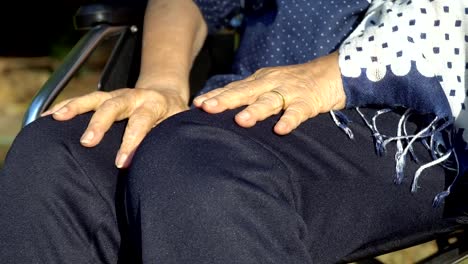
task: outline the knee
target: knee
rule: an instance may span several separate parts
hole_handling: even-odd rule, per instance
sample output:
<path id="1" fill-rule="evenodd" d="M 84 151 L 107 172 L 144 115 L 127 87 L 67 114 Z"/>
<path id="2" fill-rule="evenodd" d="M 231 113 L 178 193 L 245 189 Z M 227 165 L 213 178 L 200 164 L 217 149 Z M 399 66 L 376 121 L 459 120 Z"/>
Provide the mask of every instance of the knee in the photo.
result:
<path id="1" fill-rule="evenodd" d="M 76 180 L 74 175 L 79 175 L 83 168 L 87 166 L 85 158 L 86 150 L 80 144 L 79 139 L 86 126 L 91 115 L 83 115 L 66 122 L 58 122 L 49 117 L 40 118 L 22 129 L 15 139 L 6 157 L 0 183 L 8 188 L 30 193 L 31 197 L 36 193 L 51 193 L 56 191 L 68 183 Z"/>
<path id="2" fill-rule="evenodd" d="M 196 215 L 203 217 L 218 217 L 227 210 L 235 211 L 251 196 L 277 196 L 284 195 L 292 199 L 292 195 L 287 187 L 288 171 L 284 164 L 271 152 L 240 132 L 241 128 L 237 127 L 233 121 L 234 112 L 223 115 L 211 115 L 197 111 L 189 111 L 166 121 L 149 134 L 137 151 L 128 175 L 128 196 L 132 207 L 149 207 L 158 214 L 168 215 L 168 213 Z M 166 211 L 169 207 L 171 212 Z"/>
<path id="3" fill-rule="evenodd" d="M 37 120 L 22 129 L 16 137 L 6 157 L 4 167 L 4 172 L 2 179 L 2 184 L 30 186 L 31 187 L 42 185 L 52 179 L 53 175 L 50 173 L 50 169 L 56 164 L 63 164 L 63 160 L 69 148 L 69 140 L 76 131 L 73 131 L 70 126 L 64 123 L 55 121 L 50 117 L 45 117 Z"/>
<path id="4" fill-rule="evenodd" d="M 184 195 L 193 202 L 199 199 L 203 200 L 202 196 L 207 195 L 207 182 L 220 179 L 210 178 L 212 174 L 208 172 L 214 160 L 220 158 L 219 154 L 226 142 L 220 142 L 220 139 L 225 139 L 229 131 L 210 124 L 213 120 L 205 120 L 202 114 L 190 111 L 171 118 L 162 123 L 148 134 L 136 152 L 128 176 L 128 187 L 132 193 L 144 198 L 151 197 L 153 193 L 159 195 L 161 199 L 164 194 L 178 193 L 178 198 L 182 199 Z"/>
<path id="5" fill-rule="evenodd" d="M 23 128 L 16 137 L 9 151 L 6 161 L 6 163 L 26 162 L 32 165 L 37 162 L 46 161 L 46 162 L 56 160 L 63 156 L 63 151 L 70 147 L 75 142 L 79 144 L 79 135 L 80 129 L 77 129 L 81 125 L 86 117 L 80 117 L 75 120 L 67 122 L 59 122 L 54 120 L 49 116 L 37 120 Z M 73 122 L 73 126 L 69 124 Z"/>

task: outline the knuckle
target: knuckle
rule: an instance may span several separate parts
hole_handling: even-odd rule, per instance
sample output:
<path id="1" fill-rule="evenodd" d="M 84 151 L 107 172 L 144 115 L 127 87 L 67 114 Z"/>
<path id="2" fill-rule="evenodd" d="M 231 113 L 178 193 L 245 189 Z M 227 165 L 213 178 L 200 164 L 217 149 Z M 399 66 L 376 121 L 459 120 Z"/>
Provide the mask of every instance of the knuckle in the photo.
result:
<path id="1" fill-rule="evenodd" d="M 259 116 L 263 115 L 265 111 L 265 105 L 261 104 L 257 102 L 248 106 L 245 110 L 252 114 L 252 115 Z"/>
<path id="2" fill-rule="evenodd" d="M 315 100 L 311 100 L 307 101 L 303 100 L 302 103 L 304 109 L 308 116 L 314 116 L 318 114 L 319 112 L 320 107 L 321 109 L 320 103 Z"/>
<path id="3" fill-rule="evenodd" d="M 106 94 L 106 92 L 102 91 L 93 91 L 90 95 L 98 96 L 102 96 Z"/>
<path id="4" fill-rule="evenodd" d="M 226 103 L 232 105 L 246 104 L 250 104 L 254 102 L 257 97 L 253 88 L 247 85 L 243 85 L 234 89 L 224 92 L 222 100 Z"/>
<path id="5" fill-rule="evenodd" d="M 208 92 L 202 95 L 203 97 L 207 98 L 211 98 L 217 96 L 222 93 L 229 89 L 231 89 L 227 86 L 229 85 L 231 84 L 229 84 L 226 86 L 221 88 L 218 88 L 214 90 Z"/>
<path id="6" fill-rule="evenodd" d="M 106 110 L 110 110 L 117 109 L 121 107 L 121 102 L 119 100 L 113 99 L 108 99 L 110 100 L 106 100 L 102 105 L 101 109 Z"/>
<path id="7" fill-rule="evenodd" d="M 245 93 L 248 98 L 251 99 L 256 96 L 255 88 L 251 85 L 248 85 L 244 87 Z"/>
<path id="8" fill-rule="evenodd" d="M 134 97 L 146 96 L 148 92 L 149 91 L 145 89 L 141 89 L 125 90 L 129 88 L 127 88 L 123 91 L 125 91 L 127 96 L 136 96 Z M 150 91 L 150 92 L 154 92 L 154 94 L 159 94 L 158 92 L 151 90 Z"/>
<path id="9" fill-rule="evenodd" d="M 257 102 L 264 104 L 271 105 L 278 105 L 278 103 L 282 104 L 281 99 L 279 96 L 273 93 L 266 93 L 264 94 L 258 98 Z"/>
<path id="10" fill-rule="evenodd" d="M 266 70 L 266 68 L 261 68 L 257 70 L 256 70 L 252 76 L 255 78 L 256 77 L 258 77 L 262 75 Z"/>
<path id="11" fill-rule="evenodd" d="M 272 71 L 273 71 L 274 68 L 272 67 L 263 67 L 265 68 L 261 68 L 256 71 L 255 71 L 254 75 L 257 76 L 262 76 L 262 75 L 270 73 Z"/>
<path id="12" fill-rule="evenodd" d="M 133 118 L 132 124 L 133 124 L 138 127 L 138 126 L 142 127 L 141 126 L 147 127 L 149 123 L 150 124 L 152 125 L 154 123 L 155 117 L 156 116 L 155 113 L 152 113 L 147 111 L 141 112 Z"/>
<path id="13" fill-rule="evenodd" d="M 294 128 L 296 127 L 301 123 L 301 119 L 296 116 L 286 116 L 285 115 L 284 120 L 288 123 Z"/>
<path id="14" fill-rule="evenodd" d="M 310 103 L 309 103 L 305 100 L 300 98 L 296 98 L 296 99 L 293 106 L 297 108 L 300 108 L 304 110 L 310 107 Z"/>
<path id="15" fill-rule="evenodd" d="M 302 106 L 300 105 L 292 105 L 286 109 L 286 114 L 287 116 L 295 119 L 302 120 L 305 115 L 305 112 Z"/>
<path id="16" fill-rule="evenodd" d="M 233 84 L 232 83 L 225 86 L 226 87 L 218 88 L 216 89 L 207 93 L 208 94 L 218 94 L 223 92 L 229 89 L 228 86 L 229 88 L 231 84 L 232 87 Z"/>
<path id="17" fill-rule="evenodd" d="M 289 108 L 297 110 L 299 110 L 304 113 L 310 112 L 313 105 L 313 103 L 309 102 L 309 101 L 299 97 L 296 97 L 292 99 L 290 105 L 287 107 Z"/>
<path id="18" fill-rule="evenodd" d="M 102 93 L 109 95 L 107 96 L 113 97 L 118 96 L 124 93 L 127 93 L 131 91 L 137 90 L 137 89 L 121 88 L 114 90 L 110 92 L 104 92 Z"/>
<path id="19" fill-rule="evenodd" d="M 93 120 L 95 121 L 90 121 L 90 123 L 88 125 L 87 130 L 92 131 L 93 131 L 98 134 L 101 134 L 105 132 L 105 128 L 104 123 L 98 120 Z"/>
<path id="20" fill-rule="evenodd" d="M 109 97 L 109 94 L 107 92 L 101 91 L 96 91 L 92 92 L 86 96 L 86 95 L 81 98 L 85 97 L 90 96 L 88 97 L 99 98 L 104 98 Z"/>
<path id="21" fill-rule="evenodd" d="M 228 89 L 214 96 L 219 100 L 225 100 L 229 101 L 238 94 L 238 91 L 235 89 Z"/>
<path id="22" fill-rule="evenodd" d="M 150 108 L 146 108 L 140 107 L 136 113 L 129 119 L 129 121 L 128 125 L 137 128 L 143 128 L 150 127 L 154 124 L 156 119 L 158 115 L 157 115 L 156 111 L 151 111 Z"/>
<path id="23" fill-rule="evenodd" d="M 252 85 L 244 83 L 241 83 L 237 85 L 232 87 L 221 94 L 225 97 L 225 100 L 236 102 L 245 102 L 243 101 L 252 102 L 259 97 L 258 96 L 258 95 L 254 85 Z"/>
<path id="24" fill-rule="evenodd" d="M 101 110 L 103 109 L 98 109 L 94 114 L 89 123 L 89 126 L 100 128 L 109 126 L 116 120 L 114 115 L 113 115 L 106 111 Z"/>
<path id="25" fill-rule="evenodd" d="M 241 83 L 241 81 L 235 81 L 230 83 L 229 83 L 223 87 L 213 91 L 213 92 L 218 90 L 220 92 L 226 92 L 224 91 L 228 90 L 238 87 Z"/>
<path id="26" fill-rule="evenodd" d="M 251 98 L 255 96 L 255 88 L 251 85 L 246 84 L 244 83 L 240 83 L 225 92 L 229 97 L 235 96 L 239 96 L 244 97 Z"/>
<path id="27" fill-rule="evenodd" d="M 277 76 L 282 74 L 282 71 L 277 67 L 267 67 L 259 69 L 256 73 L 255 71 L 255 76 L 260 77 L 266 77 L 264 76 L 272 77 Z"/>
<path id="28" fill-rule="evenodd" d="M 287 116 L 290 117 L 296 118 L 299 117 L 303 116 L 303 112 L 302 108 L 298 107 L 290 107 L 285 111 L 287 112 Z"/>
<path id="29" fill-rule="evenodd" d="M 301 123 L 305 121 L 309 118 L 311 117 L 311 115 L 309 111 L 305 110 L 302 106 L 298 105 L 297 107 L 294 107 L 290 109 L 288 108 L 290 115 L 295 124 L 295 126 L 297 126 Z"/>
<path id="30" fill-rule="evenodd" d="M 248 106 L 246 110 L 250 112 L 253 115 L 259 117 L 266 117 L 277 113 L 282 109 L 278 108 L 272 107 L 271 103 L 268 102 L 270 101 L 265 100 L 263 101 L 258 101 Z"/>
<path id="31" fill-rule="evenodd" d="M 143 130 L 140 128 L 133 125 L 128 125 L 126 129 L 126 130 L 123 141 L 129 144 L 133 143 L 132 144 L 140 142 L 143 139 L 147 132 L 147 130 Z"/>
<path id="32" fill-rule="evenodd" d="M 130 128 L 130 126 L 127 130 L 127 134 L 126 132 L 124 139 L 122 140 L 128 144 L 126 145 L 129 145 L 134 142 L 137 141 L 138 141 L 139 137 L 138 133 L 133 129 Z"/>
<path id="33" fill-rule="evenodd" d="M 258 101 L 264 104 L 266 104 L 273 108 L 279 108 L 283 107 L 283 99 L 278 94 L 271 92 L 270 93 L 266 93 L 261 96 Z"/>

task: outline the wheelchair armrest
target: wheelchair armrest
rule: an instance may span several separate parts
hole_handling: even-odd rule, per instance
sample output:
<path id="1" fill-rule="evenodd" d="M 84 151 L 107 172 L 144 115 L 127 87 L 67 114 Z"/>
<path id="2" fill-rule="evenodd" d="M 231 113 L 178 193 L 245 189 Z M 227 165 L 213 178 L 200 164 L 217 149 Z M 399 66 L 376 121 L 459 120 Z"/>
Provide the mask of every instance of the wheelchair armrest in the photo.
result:
<path id="1" fill-rule="evenodd" d="M 80 7 L 75 14 L 74 19 L 74 24 L 76 29 L 80 30 L 84 30 L 89 29 L 99 24 L 106 24 L 116 26 L 128 25 L 133 24 L 141 24 L 144 12 L 144 8 L 140 7 L 133 7 L 117 5 L 103 4 L 91 4 Z"/>
<path id="2" fill-rule="evenodd" d="M 53 72 L 51 76 L 41 88 L 32 100 L 23 118 L 23 127 L 40 117 L 41 113 L 50 106 L 57 96 L 65 87 L 75 74 L 81 67 L 96 48 L 106 39 L 117 36 L 122 36 L 113 49 L 123 49 L 119 46 L 125 46 L 125 49 L 133 49 L 135 45 L 125 39 L 132 38 L 138 31 L 138 27 L 142 21 L 144 10 L 134 8 L 134 9 L 121 6 L 115 6 L 98 4 L 84 6 L 79 9 L 74 17 L 75 23 L 77 29 L 88 29 L 77 44 L 71 50 L 64 59 L 59 68 Z M 113 57 L 117 56 L 118 52 L 113 52 Z M 106 76 L 109 74 L 105 73 L 102 75 Z M 141 14 L 139 19 L 137 14 Z"/>

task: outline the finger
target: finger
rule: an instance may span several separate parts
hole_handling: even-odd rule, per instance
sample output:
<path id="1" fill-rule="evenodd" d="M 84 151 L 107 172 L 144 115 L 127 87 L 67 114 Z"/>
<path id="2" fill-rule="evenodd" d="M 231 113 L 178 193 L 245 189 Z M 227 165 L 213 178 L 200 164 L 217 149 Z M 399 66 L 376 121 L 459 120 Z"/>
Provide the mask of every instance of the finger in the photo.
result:
<path id="1" fill-rule="evenodd" d="M 87 127 L 80 140 L 83 146 L 92 147 L 97 145 L 102 139 L 105 133 L 112 125 L 116 121 L 118 121 L 128 117 L 127 111 L 129 107 L 128 99 L 122 96 L 118 96 L 108 100 L 101 104 L 101 105 L 96 111 L 93 115 Z"/>
<path id="2" fill-rule="evenodd" d="M 274 84 L 271 80 L 263 79 L 259 79 L 257 80 L 248 81 L 226 87 L 228 88 L 221 93 L 203 102 L 202 108 L 207 112 L 212 113 L 219 113 L 224 111 L 228 109 L 234 109 L 241 106 L 245 105 L 249 105 L 256 101 L 258 97 L 262 94 L 275 88 Z"/>
<path id="3" fill-rule="evenodd" d="M 225 91 L 232 88 L 240 85 L 240 84 L 254 80 L 254 76 L 250 76 L 244 79 L 232 82 L 221 88 L 218 88 L 196 97 L 193 102 L 196 107 L 201 107 L 204 101 L 216 96 Z"/>
<path id="4" fill-rule="evenodd" d="M 310 108 L 305 102 L 299 101 L 290 104 L 286 109 L 280 119 L 276 124 L 274 128 L 274 132 L 280 135 L 285 135 L 289 133 L 293 130 L 297 128 L 301 123 L 305 121 L 309 118 L 312 117 Z"/>
<path id="5" fill-rule="evenodd" d="M 109 93 L 97 91 L 74 99 L 69 102 L 53 113 L 53 117 L 58 120 L 68 120 L 80 114 L 95 110 L 105 101 L 113 97 Z"/>
<path id="6" fill-rule="evenodd" d="M 261 121 L 275 114 L 278 114 L 283 108 L 283 101 L 282 97 L 275 93 L 271 92 L 267 92 L 258 97 L 258 99 L 253 103 L 240 112 L 235 116 L 235 120 L 240 126 L 245 127 L 250 127 L 255 126 L 256 122 Z"/>
<path id="7" fill-rule="evenodd" d="M 76 98 L 71 98 L 60 102 L 52 107 L 48 110 L 42 113 L 41 116 L 42 117 L 49 115 L 55 112 L 67 104 L 71 101 L 75 99 Z"/>
<path id="8" fill-rule="evenodd" d="M 118 168 L 127 168 L 131 162 L 134 153 L 137 148 L 148 133 L 154 126 L 158 118 L 154 111 L 147 108 L 141 107 L 136 110 L 134 114 L 130 116 L 123 138 L 120 148 L 116 157 L 115 163 Z"/>
<path id="9" fill-rule="evenodd" d="M 205 101 L 225 91 L 228 88 L 222 87 L 224 88 L 218 88 L 210 91 L 195 98 L 194 97 L 193 103 L 195 107 L 201 107 L 204 101 Z"/>

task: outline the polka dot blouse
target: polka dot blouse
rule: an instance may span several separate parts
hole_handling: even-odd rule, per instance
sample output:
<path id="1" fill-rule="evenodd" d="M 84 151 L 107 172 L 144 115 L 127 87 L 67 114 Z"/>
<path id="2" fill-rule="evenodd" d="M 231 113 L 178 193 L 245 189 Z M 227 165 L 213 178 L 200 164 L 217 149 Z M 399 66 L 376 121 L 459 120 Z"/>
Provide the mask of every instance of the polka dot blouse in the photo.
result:
<path id="1" fill-rule="evenodd" d="M 340 45 L 358 25 L 360 16 L 368 9 L 369 2 L 365 0 L 220 0 L 194 0 L 202 12 L 211 32 L 214 32 L 225 26 L 229 26 L 231 17 L 241 12 L 244 16 L 241 29 L 242 33 L 241 45 L 238 50 L 232 69 L 232 74 L 215 76 L 208 81 L 205 88 L 202 92 L 223 86 L 227 83 L 247 77 L 260 68 L 265 67 L 303 63 L 319 56 L 325 55 L 337 49 Z"/>

